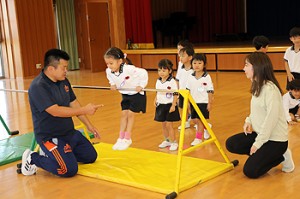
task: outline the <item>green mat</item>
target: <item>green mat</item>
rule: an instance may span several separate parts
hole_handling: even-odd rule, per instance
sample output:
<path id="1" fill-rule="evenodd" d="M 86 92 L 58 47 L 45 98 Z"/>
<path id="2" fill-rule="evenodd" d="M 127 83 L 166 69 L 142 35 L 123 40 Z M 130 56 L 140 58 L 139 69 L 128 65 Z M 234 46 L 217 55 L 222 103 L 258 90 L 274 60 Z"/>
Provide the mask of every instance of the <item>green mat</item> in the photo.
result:
<path id="1" fill-rule="evenodd" d="M 33 151 L 35 143 L 34 137 L 34 133 L 28 133 L 26 134 L 11 137 L 3 140 L 0 140 L 0 166 L 3 165 L 16 161 L 21 160 L 23 152 L 28 148 L 32 149 Z"/>
<path id="2" fill-rule="evenodd" d="M 36 143 L 34 137 L 34 133 L 28 133 L 21 135 L 17 136 L 13 136 L 9 138 L 1 140 L 0 141 L 0 166 L 3 165 L 16 161 L 21 160 L 23 152 L 28 148 L 32 150 L 34 150 Z M 95 137 L 94 136 L 93 133 L 89 132 L 88 133 L 91 139 Z"/>

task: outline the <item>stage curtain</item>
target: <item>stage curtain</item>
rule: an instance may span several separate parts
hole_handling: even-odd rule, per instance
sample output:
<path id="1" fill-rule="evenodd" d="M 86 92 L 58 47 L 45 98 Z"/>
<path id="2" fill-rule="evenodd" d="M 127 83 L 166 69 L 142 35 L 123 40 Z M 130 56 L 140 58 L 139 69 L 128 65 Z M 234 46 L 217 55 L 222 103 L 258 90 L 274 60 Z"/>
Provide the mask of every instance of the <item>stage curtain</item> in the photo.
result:
<path id="1" fill-rule="evenodd" d="M 238 34 L 241 30 L 238 17 L 239 10 L 237 9 L 242 9 L 239 2 L 235 0 L 188 0 L 187 3 L 187 8 L 189 16 L 195 17 L 197 22 L 196 24 L 190 32 L 190 41 L 197 42 L 210 42 L 216 40 L 216 35 L 233 36 Z"/>
<path id="2" fill-rule="evenodd" d="M 68 70 L 74 70 L 79 69 L 78 54 L 77 38 L 76 33 L 76 25 L 75 18 L 74 1 L 72 0 L 56 0 L 56 10 L 57 22 L 59 41 L 59 47 L 70 55 L 69 66 Z"/>
<path id="3" fill-rule="evenodd" d="M 151 0 L 124 0 L 124 10 L 125 24 L 127 43 L 127 48 L 130 47 L 134 49 L 137 48 L 154 48 L 153 39 L 152 23 L 151 4 Z M 129 46 L 128 44 L 128 40 L 130 40 Z"/>

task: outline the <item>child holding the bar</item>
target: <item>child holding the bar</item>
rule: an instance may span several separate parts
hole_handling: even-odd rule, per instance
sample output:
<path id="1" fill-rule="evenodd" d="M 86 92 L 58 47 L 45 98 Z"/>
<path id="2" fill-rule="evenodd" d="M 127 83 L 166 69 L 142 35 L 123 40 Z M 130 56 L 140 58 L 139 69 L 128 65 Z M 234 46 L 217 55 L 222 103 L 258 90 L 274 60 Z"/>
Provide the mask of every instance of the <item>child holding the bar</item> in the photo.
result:
<path id="1" fill-rule="evenodd" d="M 170 147 L 169 150 L 174 152 L 178 147 L 178 143 L 176 142 L 176 138 L 173 127 L 173 122 L 181 120 L 180 119 L 179 111 L 177 105 L 178 94 L 176 95 L 172 92 L 160 92 L 158 91 L 154 101 L 156 108 L 155 116 L 154 120 L 162 123 L 162 131 L 165 139 L 159 146 L 159 148 L 163 148 Z M 173 70 L 172 68 L 173 64 L 170 60 L 166 59 L 162 59 L 158 64 L 158 73 L 159 77 L 156 82 L 156 89 L 171 90 L 178 90 L 177 84 L 172 74 Z"/>
<path id="2" fill-rule="evenodd" d="M 104 59 L 107 66 L 106 73 L 108 79 L 111 86 L 111 90 L 118 90 L 122 95 L 122 99 L 121 104 L 122 112 L 121 116 L 119 137 L 113 147 L 114 150 L 126 150 L 132 143 L 131 137 L 131 133 L 133 128 L 134 120 L 134 114 L 141 112 L 146 113 L 146 93 L 142 90 L 147 86 L 148 80 L 148 72 L 144 69 L 135 67 L 122 51 L 118 47 L 113 47 L 108 49 L 104 55 Z"/>
<path id="3" fill-rule="evenodd" d="M 297 123 L 297 114 L 299 117 L 300 111 L 299 107 L 300 103 L 300 81 L 299 79 L 295 79 L 290 82 L 289 83 L 289 92 L 283 95 L 283 103 L 285 114 L 286 119 L 288 123 L 288 124 L 293 125 Z"/>
<path id="4" fill-rule="evenodd" d="M 213 97 L 214 90 L 212 81 L 210 75 L 207 73 L 206 68 L 207 59 L 205 54 L 201 53 L 197 53 L 193 56 L 192 61 L 192 66 L 194 71 L 192 75 L 188 78 L 186 88 L 191 91 L 189 92 L 195 101 L 198 107 L 202 113 L 205 119 L 209 119 L 209 113 L 212 107 Z M 204 129 L 205 129 L 204 125 L 196 111 L 192 105 L 191 107 L 191 118 L 193 122 L 197 125 L 196 132 L 196 136 L 194 140 L 190 145 L 194 146 L 201 143 L 203 139 Z"/>

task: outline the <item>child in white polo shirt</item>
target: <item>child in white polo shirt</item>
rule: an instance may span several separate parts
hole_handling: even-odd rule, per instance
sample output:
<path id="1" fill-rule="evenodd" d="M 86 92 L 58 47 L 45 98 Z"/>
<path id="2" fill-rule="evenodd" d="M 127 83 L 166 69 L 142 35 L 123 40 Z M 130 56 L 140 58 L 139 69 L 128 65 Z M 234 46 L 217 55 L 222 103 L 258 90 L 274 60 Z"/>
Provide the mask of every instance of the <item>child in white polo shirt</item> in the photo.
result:
<path id="1" fill-rule="evenodd" d="M 286 119 L 289 124 L 292 125 L 296 124 L 297 120 L 297 115 L 299 115 L 300 113 L 299 105 L 300 103 L 300 79 L 293 79 L 289 84 L 289 92 L 283 95 L 283 103 Z"/>
<path id="2" fill-rule="evenodd" d="M 210 75 L 207 73 L 206 68 L 207 59 L 204 53 L 198 53 L 193 56 L 192 61 L 192 65 L 194 72 L 187 81 L 187 89 L 189 89 L 191 95 L 205 118 L 205 119 L 209 119 L 209 112 L 211 111 L 214 91 L 213 84 Z M 194 141 L 190 144 L 194 146 L 201 143 L 203 139 L 204 130 L 205 128 L 203 123 L 193 107 L 191 105 L 191 118 L 193 122 L 197 125 L 196 135 Z"/>
<path id="3" fill-rule="evenodd" d="M 173 91 L 167 92 L 162 92 L 158 91 L 154 101 L 156 108 L 155 116 L 154 120 L 162 123 L 162 131 L 165 139 L 159 146 L 159 148 L 163 148 L 170 147 L 169 150 L 174 152 L 178 147 L 178 143 L 176 142 L 176 138 L 173 127 L 173 122 L 180 121 L 179 111 L 177 106 L 178 94 L 176 96 Z M 156 83 L 156 89 L 167 90 L 178 90 L 177 83 L 172 75 L 172 71 L 173 71 L 172 67 L 173 65 L 171 61 L 167 59 L 162 59 L 158 64 L 158 73 L 159 77 Z"/>

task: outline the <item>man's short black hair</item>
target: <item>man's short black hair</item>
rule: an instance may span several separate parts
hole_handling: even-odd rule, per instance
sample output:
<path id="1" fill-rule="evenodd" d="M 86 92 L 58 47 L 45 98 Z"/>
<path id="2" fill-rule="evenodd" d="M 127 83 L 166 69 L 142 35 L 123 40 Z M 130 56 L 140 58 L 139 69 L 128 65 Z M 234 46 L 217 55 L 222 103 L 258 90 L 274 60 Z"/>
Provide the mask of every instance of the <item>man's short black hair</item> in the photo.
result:
<path id="1" fill-rule="evenodd" d="M 59 62 L 60 59 L 64 59 L 64 60 L 68 61 L 70 58 L 67 52 L 64 51 L 59 49 L 52 49 L 48 50 L 45 54 L 44 59 L 44 68 L 46 68 L 51 65 L 56 67 Z"/>

